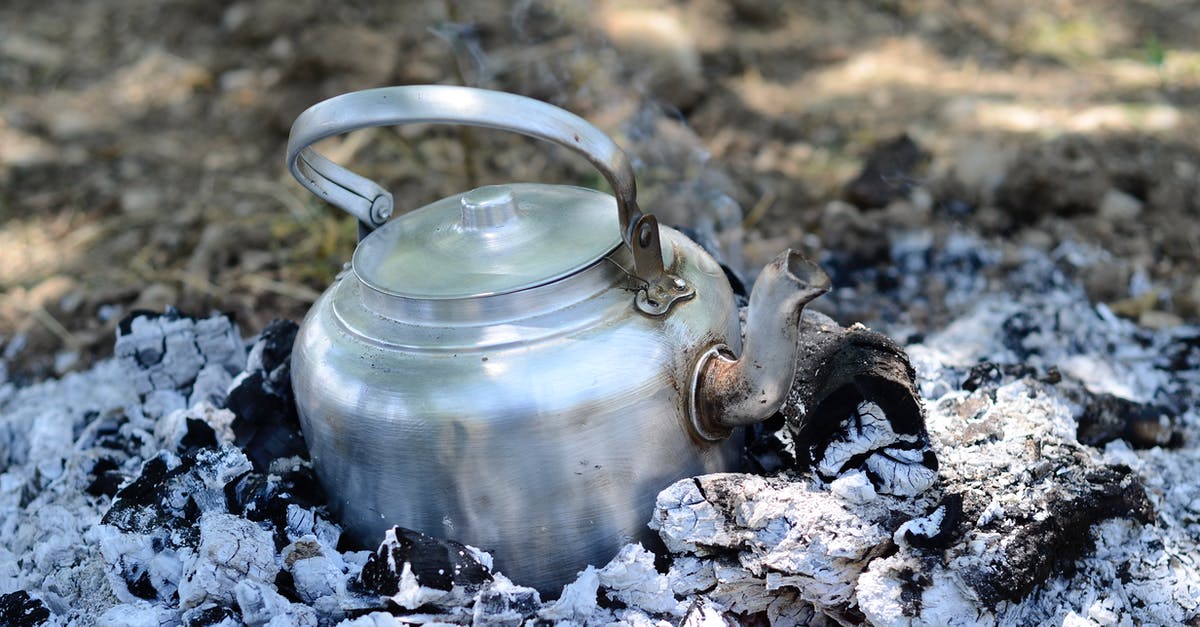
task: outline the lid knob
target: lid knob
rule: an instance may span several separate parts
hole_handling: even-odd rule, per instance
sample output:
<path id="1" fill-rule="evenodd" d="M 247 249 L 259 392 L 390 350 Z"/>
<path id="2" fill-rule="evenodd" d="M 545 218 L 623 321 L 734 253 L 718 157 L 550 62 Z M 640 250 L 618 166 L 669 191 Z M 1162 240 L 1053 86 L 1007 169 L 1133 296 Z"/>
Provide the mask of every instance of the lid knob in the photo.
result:
<path id="1" fill-rule="evenodd" d="M 461 197 L 461 225 L 464 230 L 472 231 L 490 229 L 506 224 L 517 218 L 519 214 L 518 207 L 511 188 L 505 185 L 489 185 L 472 190 Z"/>

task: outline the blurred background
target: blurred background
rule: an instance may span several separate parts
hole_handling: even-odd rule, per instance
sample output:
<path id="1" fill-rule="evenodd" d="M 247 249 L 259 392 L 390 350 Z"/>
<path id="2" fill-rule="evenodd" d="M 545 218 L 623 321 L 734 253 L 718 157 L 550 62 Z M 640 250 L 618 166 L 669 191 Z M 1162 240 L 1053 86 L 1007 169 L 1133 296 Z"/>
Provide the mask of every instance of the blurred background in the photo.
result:
<path id="1" fill-rule="evenodd" d="M 825 263 L 840 286 L 883 278 L 901 234 L 940 238 L 965 229 L 1017 254 L 1024 246 L 1054 251 L 1064 242 L 1082 243 L 1095 260 L 1081 272 L 1091 298 L 1150 328 L 1170 327 L 1200 317 L 1200 87 L 1200 2 L 1150 0 L 790 2 L 759 0 L 596 1 L 560 0 L 394 2 L 390 1 L 8 0 L 0 4 L 0 364 L 12 380 L 26 381 L 79 369 L 110 352 L 115 324 L 132 309 L 233 312 L 246 335 L 278 317 L 299 319 L 353 252 L 356 225 L 293 182 L 282 163 L 288 130 L 297 113 L 319 100 L 348 91 L 393 84 L 446 83 L 501 89 L 535 97 L 577 112 L 610 134 L 635 158 L 644 206 L 670 224 L 688 226 L 747 277 L 785 246 L 797 247 Z M 325 144 L 325 154 L 390 187 L 400 212 L 487 182 L 524 181 L 602 186 L 601 179 L 576 157 L 519 137 L 480 130 L 405 127 L 360 132 Z M 833 300 L 834 313 L 845 323 L 885 315 L 871 304 Z M 915 329 L 942 322 L 937 305 L 901 306 Z"/>

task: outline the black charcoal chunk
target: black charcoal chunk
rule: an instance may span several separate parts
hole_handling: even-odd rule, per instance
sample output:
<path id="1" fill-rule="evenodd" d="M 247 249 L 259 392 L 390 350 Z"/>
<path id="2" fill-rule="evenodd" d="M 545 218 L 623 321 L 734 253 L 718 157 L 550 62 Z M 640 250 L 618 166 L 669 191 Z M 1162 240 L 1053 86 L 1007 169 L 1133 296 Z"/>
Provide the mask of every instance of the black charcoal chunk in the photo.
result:
<path id="1" fill-rule="evenodd" d="M 1094 394 L 1083 392 L 1084 400 L 1082 412 L 1078 417 L 1078 438 L 1081 443 L 1099 447 L 1117 439 L 1124 439 L 1136 448 L 1151 448 L 1157 446 L 1179 446 L 1183 439 L 1176 428 L 1175 413 L 1165 406 L 1153 403 L 1140 403 L 1105 393 Z"/>
<path id="2" fill-rule="evenodd" d="M 85 489 L 86 493 L 93 496 L 114 496 L 125 479 L 124 475 L 120 471 L 120 464 L 110 457 L 100 457 L 93 465 L 90 474 L 92 480 Z"/>
<path id="3" fill-rule="evenodd" d="M 268 473 L 246 472 L 227 483 L 224 488 L 224 497 L 228 511 L 254 521 L 269 521 L 274 529 L 277 548 L 282 548 L 293 540 L 288 537 L 289 523 L 288 515 L 290 507 L 311 510 L 324 507 L 326 500 L 324 492 L 309 462 L 295 458 L 286 458 L 274 461 Z"/>
<path id="4" fill-rule="evenodd" d="M 166 502 L 167 487 L 170 481 L 187 471 L 194 462 L 186 464 L 171 452 L 163 451 L 143 464 L 141 471 L 137 477 L 118 491 L 109 509 L 102 518 L 103 524 L 112 525 L 123 531 L 147 534 L 166 528 L 173 529 L 180 527 L 183 522 Z"/>
<path id="5" fill-rule="evenodd" d="M 180 441 L 178 452 L 185 455 L 190 453 L 194 453 L 203 448 L 218 446 L 216 431 L 205 421 L 193 418 L 186 418 L 187 431 Z"/>
<path id="6" fill-rule="evenodd" d="M 1010 538 L 1002 544 L 1003 558 L 977 566 L 969 566 L 961 576 L 985 605 L 994 606 L 1003 601 L 1020 601 L 1053 574 L 1070 572 L 1076 560 L 1091 551 L 1095 539 L 1089 531 L 1099 522 L 1114 517 L 1128 517 L 1145 524 L 1153 520 L 1154 510 L 1139 479 L 1127 466 L 1098 466 L 1089 468 L 1071 468 L 1071 473 L 1059 478 L 1038 504 L 1048 515 L 1020 521 L 1018 529 L 1009 533 Z"/>
<path id="7" fill-rule="evenodd" d="M 250 464 L 237 448 L 206 448 L 181 458 L 167 451 L 163 451 L 143 464 L 141 471 L 136 478 L 117 491 L 112 504 L 101 521 L 122 531 L 146 534 L 158 534 L 168 531 L 176 532 L 172 537 L 181 538 L 184 544 L 193 544 L 196 539 L 195 519 L 199 514 L 210 511 L 223 513 L 227 511 L 226 486 L 250 470 Z"/>
<path id="8" fill-rule="evenodd" d="M 191 609 L 183 613 L 183 627 L 236 627 L 241 625 L 237 612 L 228 607 L 214 604 L 210 604 Z"/>
<path id="9" fill-rule="evenodd" d="M 286 320 L 276 320 L 269 325 L 250 349 L 245 372 L 236 379 L 225 404 L 237 417 L 233 424 L 237 445 L 242 448 L 258 470 L 264 470 L 274 458 L 296 456 L 307 457 L 307 449 L 301 433 L 290 381 L 290 353 L 297 329 L 296 323 Z"/>
<path id="10" fill-rule="evenodd" d="M 493 580 L 490 556 L 474 548 L 452 541 L 440 539 L 400 527 L 393 527 L 386 532 L 384 540 L 363 566 L 357 581 L 359 592 L 387 597 L 401 607 L 412 610 L 430 604 L 464 601 L 481 588 Z"/>
<path id="11" fill-rule="evenodd" d="M 1026 364 L 1001 364 L 990 362 L 984 362 L 974 366 L 969 370 L 966 378 L 961 385 L 962 389 L 969 391 L 974 391 L 978 389 L 994 389 L 1008 382 L 1027 377 L 1034 377 L 1038 374 L 1036 369 Z"/>
<path id="12" fill-rule="evenodd" d="M 952 493 L 946 495 L 935 510 L 923 518 L 911 520 L 900 527 L 895 534 L 897 542 L 924 549 L 937 549 L 947 546 L 955 536 L 955 532 L 962 518 L 963 499 L 960 494 Z"/>
<path id="13" fill-rule="evenodd" d="M 794 435 L 801 464 L 805 449 L 828 441 L 855 412 L 862 403 L 869 402 L 879 406 L 884 412 L 892 430 L 898 434 L 914 436 L 927 443 L 924 411 L 915 383 L 915 373 L 904 351 L 891 339 L 860 326 L 842 328 L 825 315 L 806 311 L 802 319 L 802 338 L 796 371 L 805 373 L 795 386 L 783 409 Z"/>
<path id="14" fill-rule="evenodd" d="M 44 624 L 51 616 L 49 609 L 38 599 L 32 598 L 25 590 L 20 590 L 0 596 L 0 624 L 9 627 L 33 627 Z"/>

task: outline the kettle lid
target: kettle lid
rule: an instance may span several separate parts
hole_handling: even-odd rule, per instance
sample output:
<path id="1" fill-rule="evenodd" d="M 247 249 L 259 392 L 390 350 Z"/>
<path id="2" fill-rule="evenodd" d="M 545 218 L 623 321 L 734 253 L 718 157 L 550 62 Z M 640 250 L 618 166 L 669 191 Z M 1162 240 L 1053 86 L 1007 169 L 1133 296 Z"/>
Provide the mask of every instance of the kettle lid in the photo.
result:
<path id="1" fill-rule="evenodd" d="M 443 199 L 389 221 L 363 239 L 354 254 L 352 263 L 355 273 L 368 286 L 386 294 L 414 299 L 460 299 L 514 292 L 550 283 L 590 266 L 623 243 L 614 198 L 601 192 L 573 186 L 519 183 L 487 186 Z"/>

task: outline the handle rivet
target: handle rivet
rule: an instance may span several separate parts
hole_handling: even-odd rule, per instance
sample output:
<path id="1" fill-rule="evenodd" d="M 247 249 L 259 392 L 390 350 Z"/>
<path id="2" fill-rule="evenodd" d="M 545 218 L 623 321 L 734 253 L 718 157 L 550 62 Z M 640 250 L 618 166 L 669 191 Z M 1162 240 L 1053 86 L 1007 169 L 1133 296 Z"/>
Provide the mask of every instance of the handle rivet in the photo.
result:
<path id="1" fill-rule="evenodd" d="M 381 225 L 389 219 L 393 213 L 393 204 L 390 195 L 380 195 L 373 200 L 370 209 L 370 215 L 376 226 Z"/>
<path id="2" fill-rule="evenodd" d="M 638 239 L 638 243 L 639 247 L 644 248 L 648 247 L 651 243 L 653 234 L 651 224 L 644 222 L 639 226 Z"/>

